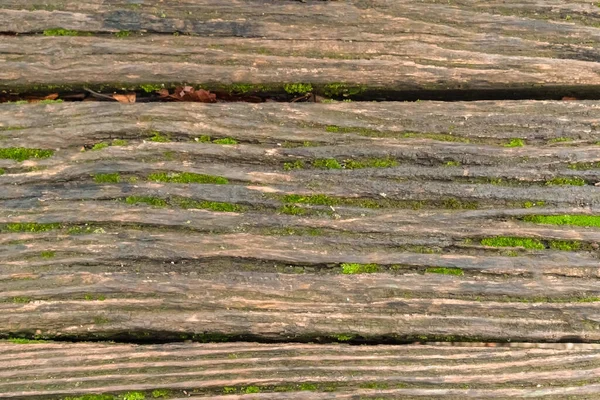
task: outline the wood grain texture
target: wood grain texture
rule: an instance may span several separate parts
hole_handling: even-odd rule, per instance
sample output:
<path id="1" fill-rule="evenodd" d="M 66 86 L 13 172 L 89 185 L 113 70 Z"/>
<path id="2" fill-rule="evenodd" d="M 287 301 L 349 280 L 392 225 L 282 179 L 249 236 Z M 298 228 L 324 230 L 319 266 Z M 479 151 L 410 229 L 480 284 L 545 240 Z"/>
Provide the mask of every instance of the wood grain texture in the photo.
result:
<path id="1" fill-rule="evenodd" d="M 434 91 L 501 90 L 504 96 L 551 96 L 558 99 L 575 89 L 580 96 L 597 96 L 599 77 L 600 9 L 591 1 L 460 1 L 444 2 L 432 0 L 416 2 L 409 0 L 298 1 L 234 0 L 171 1 L 167 3 L 156 0 L 139 3 L 87 1 L 28 1 L 3 1 L 0 5 L 0 24 L 2 31 L 26 36 L 5 36 L 0 44 L 0 88 L 25 90 L 37 87 L 94 84 L 117 88 L 146 83 L 190 83 L 212 85 L 237 83 L 276 84 L 299 82 L 312 83 L 321 94 L 328 94 L 323 85 L 340 81 L 360 86 L 370 98 L 414 91 Z M 91 37 L 43 37 L 35 34 L 57 27 L 93 33 Z M 117 39 L 112 33 L 134 31 L 133 36 Z"/>
<path id="2" fill-rule="evenodd" d="M 90 339 L 148 340 L 203 340 L 217 337 L 283 341 L 338 341 L 340 337 L 357 342 L 424 340 L 574 341 L 599 342 L 598 228 L 536 224 L 522 220 L 529 215 L 597 215 L 600 149 L 597 144 L 598 102 L 502 102 L 458 103 L 216 104 L 140 104 L 84 103 L 0 106 L 1 147 L 54 149 L 53 157 L 21 161 L 0 159 L 0 180 L 0 335 L 7 336 Z M 228 184 L 156 182 L 152 173 L 172 178 L 184 173 L 227 179 Z M 481 240 L 499 236 L 526 238 L 536 242 L 535 248 L 489 246 Z M 373 274 L 344 275 L 343 263 L 375 264 Z M 343 169 L 320 169 L 313 162 L 335 159 Z M 389 164 L 354 169 L 352 165 L 381 159 Z M 574 180 L 582 186 L 547 184 L 558 178 Z M 235 139 L 239 144 L 223 146 L 212 141 L 225 138 Z M 505 147 L 514 138 L 524 139 L 524 147 Z M 305 168 L 285 168 L 300 160 Z M 166 142 L 152 142 L 158 132 Z M 155 207 L 134 199 L 154 201 Z M 100 142 L 108 147 L 91 151 Z"/>
<path id="3" fill-rule="evenodd" d="M 394 399 L 438 399 L 490 398 L 503 399 L 531 397 L 549 399 L 593 399 L 600 389 L 597 384 L 599 352 L 595 345 L 512 346 L 493 347 L 483 343 L 442 345 L 370 346 L 241 343 L 145 345 L 44 343 L 16 344 L 2 342 L 0 346 L 0 398 L 32 399 L 36 398 L 55 399 L 79 395 L 105 393 L 120 398 L 127 393 L 145 393 L 147 398 L 154 398 L 153 393 L 162 393 L 168 399 L 205 398 L 229 400 L 238 398 L 259 399 Z"/>

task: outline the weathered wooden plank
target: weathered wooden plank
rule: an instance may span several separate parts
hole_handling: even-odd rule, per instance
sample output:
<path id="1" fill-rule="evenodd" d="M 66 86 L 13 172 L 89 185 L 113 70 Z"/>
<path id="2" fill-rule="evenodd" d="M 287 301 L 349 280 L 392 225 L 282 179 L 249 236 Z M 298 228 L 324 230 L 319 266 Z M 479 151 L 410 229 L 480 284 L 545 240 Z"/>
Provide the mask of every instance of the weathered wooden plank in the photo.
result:
<path id="1" fill-rule="evenodd" d="M 565 340 L 598 342 L 598 251 L 600 236 L 597 226 L 599 163 L 597 102 L 529 102 L 272 104 L 136 104 L 84 103 L 0 106 L 3 139 L 0 143 L 4 156 L 0 181 L 0 334 L 4 336 L 143 339 L 148 335 L 165 340 L 222 336 L 266 340 L 380 340 L 401 341 L 435 337 L 478 339 L 556 341 Z M 526 219 L 538 216 L 575 215 L 588 217 L 592 226 L 539 224 Z M 20 160 L 18 148 L 53 149 L 52 157 Z M 239 144 L 220 145 L 213 140 L 226 138 Z M 514 147 L 505 147 L 516 139 L 525 140 Z M 328 165 L 314 165 L 318 160 L 330 160 Z"/>
<path id="2" fill-rule="evenodd" d="M 575 89 L 580 96 L 593 96 L 598 85 L 598 55 L 600 12 L 592 2 L 555 1 L 551 3 L 539 1 L 492 2 L 466 1 L 447 3 L 386 0 L 300 3 L 296 1 L 218 1 L 214 0 L 162 2 L 155 0 L 138 4 L 92 1 L 65 2 L 7 1 L 0 5 L 1 31 L 28 34 L 59 28 L 92 32 L 103 37 L 5 37 L 0 46 L 0 88 L 26 89 L 88 84 L 107 85 L 112 88 L 142 84 L 188 82 L 216 87 L 233 83 L 274 84 L 280 91 L 282 83 L 299 82 L 312 83 L 319 93 L 330 96 L 353 95 L 383 96 L 418 90 L 474 90 L 503 89 L 501 96 L 551 96 L 558 99 Z M 101 36 L 122 31 L 149 32 L 120 38 Z M 355 88 L 350 90 L 325 85 L 344 81 Z M 473 92 L 474 98 L 495 95 Z M 173 32 L 196 35 L 172 37 Z"/>
<path id="3" fill-rule="evenodd" d="M 455 339 L 461 338 L 524 341 L 599 341 L 599 317 L 597 303 L 598 290 L 593 284 L 576 279 L 558 278 L 529 279 L 519 278 L 454 277 L 435 274 L 405 274 L 398 277 L 386 274 L 346 276 L 251 273 L 205 274 L 191 261 L 165 262 L 161 274 L 141 264 L 139 275 L 119 272 L 133 267 L 124 259 L 123 266 L 110 274 L 88 272 L 75 274 L 61 271 L 60 259 L 52 265 L 59 272 L 24 275 L 5 275 L 0 283 L 2 290 L 0 305 L 3 336 L 15 336 L 92 339 L 163 340 L 239 338 L 255 338 L 282 341 L 326 341 L 349 340 L 359 342 Z M 196 272 L 181 273 L 180 270 L 196 266 Z M 94 270 L 109 269 L 95 264 Z"/>
<path id="4" fill-rule="evenodd" d="M 38 398 L 55 399 L 79 395 L 104 393 L 107 399 L 136 398 L 145 398 L 278 399 L 431 398 L 455 399 L 474 398 L 505 399 L 527 397 L 540 397 L 552 399 L 580 399 L 597 397 L 598 347 L 589 345 L 520 346 L 515 344 L 496 347 L 481 343 L 467 344 L 459 343 L 451 347 L 436 345 L 368 346 L 240 343 L 147 345 L 30 343 L 17 344 L 0 342 L 0 398 Z"/>

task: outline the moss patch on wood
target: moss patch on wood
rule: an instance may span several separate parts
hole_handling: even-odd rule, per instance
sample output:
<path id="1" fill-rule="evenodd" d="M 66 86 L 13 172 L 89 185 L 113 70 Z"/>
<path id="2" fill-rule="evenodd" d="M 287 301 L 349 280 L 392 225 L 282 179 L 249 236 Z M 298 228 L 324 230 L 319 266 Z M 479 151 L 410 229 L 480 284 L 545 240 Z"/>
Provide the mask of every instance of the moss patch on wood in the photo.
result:
<path id="1" fill-rule="evenodd" d="M 361 274 L 374 273 L 379 272 L 380 268 L 378 264 L 368 264 L 348 263 L 344 263 L 340 265 L 342 274 Z"/>
<path id="2" fill-rule="evenodd" d="M 437 141 L 450 142 L 454 142 L 469 143 L 472 141 L 468 138 L 458 136 L 448 133 L 426 133 L 408 132 L 401 135 L 405 138 L 428 139 Z"/>
<path id="3" fill-rule="evenodd" d="M 208 135 L 204 135 L 194 139 L 196 142 L 205 143 L 211 143 L 225 145 L 233 145 L 238 144 L 238 141 L 232 138 L 227 137 L 218 139 L 213 139 L 209 136 Z"/>
<path id="4" fill-rule="evenodd" d="M 43 31 L 43 35 L 46 36 L 90 36 L 93 34 L 90 32 L 84 31 L 72 30 L 60 28 L 54 28 L 52 29 L 48 29 Z"/>
<path id="5" fill-rule="evenodd" d="M 307 93 L 313 92 L 313 88 L 311 84 L 297 83 L 292 83 L 290 84 L 284 84 L 283 87 L 286 93 L 294 95 L 303 95 Z"/>
<path id="6" fill-rule="evenodd" d="M 55 152 L 52 150 L 38 149 L 18 147 L 13 147 L 11 148 L 0 148 L 0 159 L 11 159 L 20 162 L 33 158 L 38 159 L 43 159 L 51 157 Z"/>
<path id="7" fill-rule="evenodd" d="M 464 271 L 462 269 L 458 268 L 436 267 L 429 267 L 431 268 L 426 268 L 425 272 L 427 273 L 431 273 L 447 275 L 461 276 L 464 275 Z"/>
<path id="8" fill-rule="evenodd" d="M 146 204 L 150 205 L 154 207 L 163 208 L 168 206 L 167 202 L 163 199 L 157 197 L 147 196 L 128 196 L 125 200 L 126 203 L 131 205 L 142 204 Z"/>
<path id="9" fill-rule="evenodd" d="M 588 227 L 600 227 L 600 216 L 592 215 L 530 215 L 522 217 L 522 220 L 528 222 L 541 224 L 560 225 L 566 225 Z"/>
<path id="10" fill-rule="evenodd" d="M 323 169 L 341 169 L 342 165 L 335 159 L 317 159 L 312 162 L 312 166 L 316 168 Z"/>
<path id="11" fill-rule="evenodd" d="M 579 177 L 556 177 L 546 181 L 546 185 L 550 186 L 561 185 L 583 186 L 586 185 L 586 181 L 583 179 Z"/>
<path id="12" fill-rule="evenodd" d="M 30 232 L 34 233 L 39 232 L 45 232 L 53 230 L 60 229 L 61 225 L 58 223 L 10 223 L 8 224 L 0 225 L 0 232 Z"/>
<path id="13" fill-rule="evenodd" d="M 171 140 L 170 136 L 157 131 L 153 131 L 149 134 L 151 134 L 151 136 L 149 140 L 153 142 L 162 143 L 171 142 Z"/>
<path id="14" fill-rule="evenodd" d="M 182 198 L 176 198 L 170 202 L 184 209 L 204 209 L 219 212 L 241 212 L 245 209 L 241 206 L 236 204 L 224 202 L 204 201 L 198 201 L 190 199 Z"/>
<path id="15" fill-rule="evenodd" d="M 514 138 L 504 145 L 504 147 L 512 148 L 517 147 L 521 147 L 525 146 L 525 143 L 523 139 L 515 138 Z"/>
<path id="16" fill-rule="evenodd" d="M 97 174 L 93 176 L 95 182 L 100 184 L 105 183 L 120 183 L 121 179 L 120 174 L 118 173 L 113 173 L 109 174 Z"/>
<path id="17" fill-rule="evenodd" d="M 570 169 L 577 170 L 583 170 L 600 169 L 600 162 L 578 162 L 580 163 L 575 163 L 569 164 L 568 168 Z"/>
<path id="18" fill-rule="evenodd" d="M 526 249 L 530 249 L 541 250 L 545 249 L 544 244 L 540 241 L 536 239 L 516 237 L 496 236 L 498 237 L 486 238 L 482 239 L 480 243 L 485 246 L 494 247 L 522 247 Z"/>
<path id="19" fill-rule="evenodd" d="M 147 179 L 154 182 L 167 183 L 177 183 L 188 184 L 192 183 L 203 184 L 228 184 L 229 182 L 227 179 L 222 177 L 209 175 L 184 172 L 178 173 L 158 172 L 149 175 Z"/>

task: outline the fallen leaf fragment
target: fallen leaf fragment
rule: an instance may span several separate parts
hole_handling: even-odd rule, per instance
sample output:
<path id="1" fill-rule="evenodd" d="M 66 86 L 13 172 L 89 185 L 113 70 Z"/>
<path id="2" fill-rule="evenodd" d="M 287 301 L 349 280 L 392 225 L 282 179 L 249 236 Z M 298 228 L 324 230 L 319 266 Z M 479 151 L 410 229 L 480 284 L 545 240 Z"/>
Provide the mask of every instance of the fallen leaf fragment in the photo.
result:
<path id="1" fill-rule="evenodd" d="M 125 94 L 113 94 L 112 97 L 116 100 L 121 103 L 135 103 L 136 101 L 136 93 L 129 93 Z"/>
<path id="2" fill-rule="evenodd" d="M 180 87 L 175 88 L 174 94 L 168 96 L 168 98 L 178 101 L 193 102 L 212 103 L 216 102 L 216 94 L 211 93 L 209 91 L 202 89 L 196 90 L 191 86 Z M 160 97 L 163 97 L 162 93 Z"/>

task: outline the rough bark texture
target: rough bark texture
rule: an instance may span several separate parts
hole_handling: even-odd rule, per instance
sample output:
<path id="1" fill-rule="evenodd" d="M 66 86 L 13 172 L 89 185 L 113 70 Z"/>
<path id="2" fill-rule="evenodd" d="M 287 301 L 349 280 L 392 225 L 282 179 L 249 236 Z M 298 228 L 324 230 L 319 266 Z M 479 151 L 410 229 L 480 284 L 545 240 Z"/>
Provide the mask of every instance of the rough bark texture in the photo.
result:
<path id="1" fill-rule="evenodd" d="M 600 147 L 596 144 L 597 102 L 359 103 L 317 104 L 140 104 L 128 106 L 97 102 L 81 104 L 1 105 L 2 149 L 29 148 L 54 149 L 52 158 L 0 161 L 0 249 L 3 259 L 0 286 L 0 333 L 6 336 L 175 340 L 220 336 L 280 341 L 337 340 L 340 335 L 356 342 L 428 340 L 432 338 L 513 341 L 600 341 L 597 276 L 600 234 L 597 228 L 538 224 L 522 220 L 529 215 L 594 214 L 600 200 L 598 193 Z M 534 246 L 495 247 L 481 240 L 501 236 L 532 239 Z M 167 182 L 184 176 L 217 179 L 228 184 Z M 514 138 L 524 138 L 524 147 L 504 147 Z M 334 169 L 319 169 L 318 160 L 329 160 Z M 224 138 L 237 140 L 235 146 L 213 143 Z M 582 185 L 551 184 L 558 178 Z M 112 145 L 98 150 L 89 149 L 100 142 Z M 348 275 L 343 272 L 376 272 Z"/>
<path id="2" fill-rule="evenodd" d="M 420 90 L 460 90 L 463 96 L 482 97 L 476 90 L 503 89 L 502 96 L 529 96 L 540 95 L 560 97 L 574 91 L 583 96 L 597 96 L 599 77 L 600 9 L 591 1 L 473 1 L 354 0 L 350 1 L 230 1 L 212 0 L 190 1 L 146 1 L 142 4 L 116 1 L 17 1 L 0 3 L 0 30 L 27 36 L 5 36 L 0 44 L 0 87 L 26 90 L 35 87 L 93 84 L 115 88 L 139 84 L 184 82 L 212 85 L 238 83 L 271 84 L 302 82 L 315 84 L 319 92 L 326 95 L 332 91 L 318 85 L 342 82 L 357 86 L 372 98 L 402 92 Z M 56 28 L 90 32 L 92 37 L 41 37 L 41 32 Z M 130 37 L 118 38 L 111 34 L 124 31 L 134 32 Z M 173 33 L 194 35 L 174 37 Z"/>
<path id="3" fill-rule="evenodd" d="M 403 399 L 485 399 L 542 398 L 549 399 L 594 399 L 600 391 L 598 380 L 600 354 L 596 345 L 512 345 L 491 347 L 481 343 L 457 343 L 452 346 L 431 345 L 371 346 L 242 343 L 149 345 L 32 343 L 20 345 L 0 342 L 0 398 L 19 399 L 50 399 L 93 393 L 111 394 L 118 398 L 139 398 L 143 392 L 147 398 L 184 399 L 188 398 L 235 399 Z"/>

